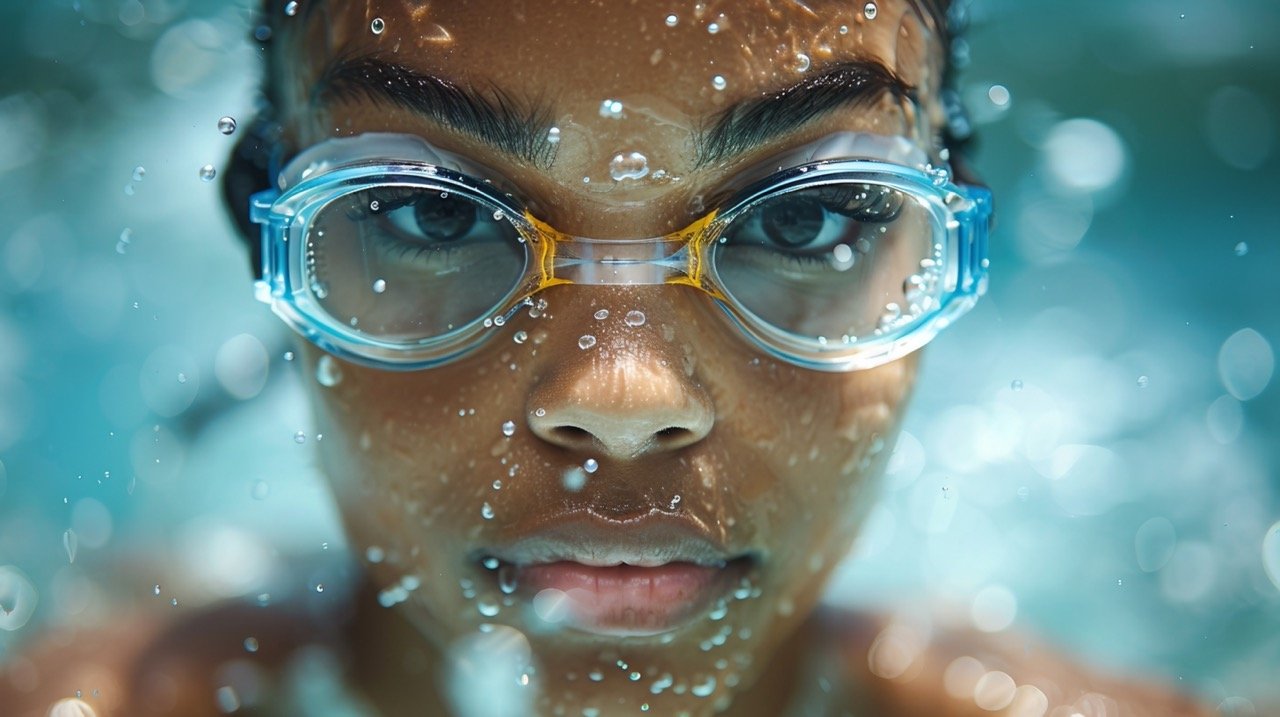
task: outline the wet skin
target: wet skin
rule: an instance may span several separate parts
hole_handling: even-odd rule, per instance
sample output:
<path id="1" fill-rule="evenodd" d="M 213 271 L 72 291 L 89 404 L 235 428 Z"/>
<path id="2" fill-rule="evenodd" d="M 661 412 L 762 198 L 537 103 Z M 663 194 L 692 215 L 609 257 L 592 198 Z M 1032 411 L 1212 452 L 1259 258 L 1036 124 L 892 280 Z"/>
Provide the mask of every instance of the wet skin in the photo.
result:
<path id="1" fill-rule="evenodd" d="M 768 672 L 777 679 L 769 658 L 810 613 L 829 572 L 846 553 L 869 506 L 916 372 L 915 355 L 873 370 L 840 374 L 818 373 L 768 359 L 732 328 L 707 296 L 685 287 L 555 287 L 541 294 L 549 306 L 542 317 L 521 316 L 464 359 L 430 371 L 393 373 L 343 363 L 337 385 L 311 384 L 322 458 L 354 547 L 386 556 L 368 569 L 379 588 L 410 580 L 419 585 L 398 608 L 438 653 L 461 650 L 484 624 L 510 625 L 528 639 L 536 671 L 527 692 L 542 713 L 591 707 L 631 715 L 644 703 L 657 714 L 709 714 Z M 711 196 L 752 162 L 839 130 L 905 135 L 929 147 L 942 49 L 928 22 L 903 1 L 880 2 L 873 21 L 847 3 L 784 4 L 504 3 L 326 3 L 285 39 L 283 123 L 293 147 L 376 130 L 412 134 L 501 171 L 542 220 L 567 233 L 602 238 L 654 237 L 695 220 L 699 195 Z M 336 60 L 373 56 L 531 111 L 560 129 L 560 141 L 542 162 L 512 156 L 491 143 L 368 93 L 316 91 Z M 776 92 L 848 60 L 875 61 L 916 90 L 919 107 L 884 94 L 835 110 L 751 147 L 699 164 L 699 132 L 729 106 L 766 92 Z M 588 588 L 549 626 L 533 610 L 539 588 Z M 632 151 L 646 155 L 650 176 L 614 182 L 609 159 Z M 665 565 L 609 574 L 589 564 L 602 553 L 606 564 L 663 554 Z M 578 546 L 549 566 L 524 554 L 549 542 Z M 564 473 L 592 458 L 599 466 L 580 489 L 565 486 Z M 621 117 L 601 116 L 606 98 L 622 102 Z M 324 354 L 308 345 L 303 352 L 310 372 Z M 645 313 L 644 325 L 630 327 L 622 319 L 631 310 Z M 506 420 L 517 424 L 510 438 L 499 429 Z M 593 348 L 578 347 L 583 335 L 595 336 Z M 747 714 L 754 706 L 738 702 L 732 711 Z M 517 589 L 505 596 L 498 575 Z"/>

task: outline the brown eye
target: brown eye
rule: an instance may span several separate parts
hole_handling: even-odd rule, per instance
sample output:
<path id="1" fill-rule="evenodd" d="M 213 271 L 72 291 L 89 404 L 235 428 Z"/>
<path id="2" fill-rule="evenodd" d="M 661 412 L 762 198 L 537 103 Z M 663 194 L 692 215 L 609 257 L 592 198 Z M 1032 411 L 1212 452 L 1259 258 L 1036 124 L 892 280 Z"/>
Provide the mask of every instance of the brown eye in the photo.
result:
<path id="1" fill-rule="evenodd" d="M 427 239 L 443 242 L 451 242 L 466 236 L 476 224 L 478 207 L 474 202 L 456 197 L 431 194 L 417 199 L 414 204 L 413 213 L 417 227 Z"/>
<path id="2" fill-rule="evenodd" d="M 816 198 L 804 196 L 792 196 L 767 206 L 760 210 L 761 227 L 769 240 L 782 247 L 791 248 L 804 247 L 820 234 L 824 223 L 824 211 L 822 203 Z"/>

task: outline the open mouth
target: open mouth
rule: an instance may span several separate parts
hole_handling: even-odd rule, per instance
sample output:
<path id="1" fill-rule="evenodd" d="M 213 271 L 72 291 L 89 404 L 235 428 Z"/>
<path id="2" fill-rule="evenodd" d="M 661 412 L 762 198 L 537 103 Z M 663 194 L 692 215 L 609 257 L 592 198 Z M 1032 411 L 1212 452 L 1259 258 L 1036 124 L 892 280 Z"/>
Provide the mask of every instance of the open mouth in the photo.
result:
<path id="1" fill-rule="evenodd" d="M 485 551 L 478 561 L 496 579 L 504 592 L 521 597 L 537 618 L 549 628 L 562 627 L 598 635 L 617 636 L 646 636 L 669 632 L 695 620 L 729 599 L 731 593 L 748 581 L 758 560 L 750 554 L 731 554 L 700 536 L 668 525 L 616 526 L 603 531 L 599 526 L 576 524 L 536 533 L 501 548 Z"/>

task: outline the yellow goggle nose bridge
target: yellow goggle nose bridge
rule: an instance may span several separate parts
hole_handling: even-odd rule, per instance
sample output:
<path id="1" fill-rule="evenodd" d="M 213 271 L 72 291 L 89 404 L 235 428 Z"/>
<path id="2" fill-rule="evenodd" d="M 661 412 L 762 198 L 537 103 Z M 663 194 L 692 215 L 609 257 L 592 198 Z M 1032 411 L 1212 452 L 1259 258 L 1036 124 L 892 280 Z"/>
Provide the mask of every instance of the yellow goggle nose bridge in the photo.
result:
<path id="1" fill-rule="evenodd" d="M 578 237 L 560 232 L 526 211 L 523 218 L 533 227 L 535 235 L 525 239 L 535 247 L 537 280 L 535 292 L 552 286 L 569 284 L 630 285 L 678 284 L 692 286 L 720 298 L 720 291 L 706 281 L 708 252 L 720 232 L 715 222 L 717 212 L 713 211 L 682 229 L 667 235 L 636 240 L 615 240 Z"/>

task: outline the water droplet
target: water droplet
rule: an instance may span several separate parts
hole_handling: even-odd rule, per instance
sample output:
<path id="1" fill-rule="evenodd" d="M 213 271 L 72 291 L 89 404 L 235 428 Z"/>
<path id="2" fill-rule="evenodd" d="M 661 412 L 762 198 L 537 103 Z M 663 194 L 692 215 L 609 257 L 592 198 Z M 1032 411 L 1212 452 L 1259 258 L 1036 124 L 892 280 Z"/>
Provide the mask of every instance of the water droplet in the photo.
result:
<path id="1" fill-rule="evenodd" d="M 548 131 L 547 138 L 547 142 L 554 145 L 560 141 L 561 133 L 560 128 L 553 126 Z"/>
<path id="2" fill-rule="evenodd" d="M 591 348 L 596 345 L 596 338 L 592 335 L 588 334 L 580 337 L 578 341 L 578 345 L 581 349 L 586 350 Z"/>
<path id="3" fill-rule="evenodd" d="M 537 408 L 534 413 L 536 417 L 543 417 L 547 414 L 545 408 Z"/>
<path id="4" fill-rule="evenodd" d="M 156 583 L 153 587 L 153 595 L 158 596 L 160 595 L 161 591 L 161 585 Z"/>
<path id="5" fill-rule="evenodd" d="M 597 320 L 602 320 L 606 319 L 609 315 L 609 311 L 606 309 L 600 309 L 594 313 L 594 318 Z"/>
<path id="6" fill-rule="evenodd" d="M 646 321 L 646 316 L 642 311 L 636 310 L 632 310 L 627 313 L 624 318 L 624 322 L 627 326 L 634 327 L 642 326 Z"/>
<path id="7" fill-rule="evenodd" d="M 670 14 L 666 16 L 665 21 L 666 26 L 671 27 L 677 26 L 679 20 L 676 14 Z"/>
<path id="8" fill-rule="evenodd" d="M 838 30 L 840 35 L 847 35 L 848 31 L 848 25 L 840 25 Z"/>
<path id="9" fill-rule="evenodd" d="M 528 339 L 528 335 L 526 331 L 520 330 L 515 333 L 513 337 L 513 341 L 518 344 L 524 344 Z"/>
<path id="10" fill-rule="evenodd" d="M 606 118 L 617 119 L 621 118 L 623 111 L 623 105 L 621 101 L 610 99 L 606 99 L 601 104 L 599 110 L 599 115 Z"/>
<path id="11" fill-rule="evenodd" d="M 198 175 L 201 180 L 206 182 L 210 182 L 215 178 L 217 173 L 215 167 L 209 163 L 199 169 Z"/>
<path id="12" fill-rule="evenodd" d="M 691 694 L 698 697 L 706 697 L 712 694 L 716 685 L 716 680 L 714 676 L 708 676 L 704 681 L 693 685 L 690 689 Z"/>
<path id="13" fill-rule="evenodd" d="M 222 116 L 217 123 L 217 128 L 220 133 L 224 135 L 231 135 L 237 130 L 237 122 L 232 116 Z"/>
<path id="14" fill-rule="evenodd" d="M 131 243 L 133 232 L 131 228 L 126 228 L 120 233 L 116 248 L 116 252 L 122 255 L 126 253 L 128 247 Z"/>
<path id="15" fill-rule="evenodd" d="M 187 382 L 188 378 L 185 373 L 179 372 L 177 375 L 177 382 L 180 384 L 184 384 Z"/>
<path id="16" fill-rule="evenodd" d="M 585 472 L 589 474 L 595 473 L 599 467 L 598 460 L 591 458 L 587 458 L 584 462 L 582 467 Z"/>
<path id="17" fill-rule="evenodd" d="M 1015 392 L 1019 392 L 1023 390 L 1024 384 L 1022 380 L 1018 379 L 1014 379 L 1010 385 L 1011 390 Z"/>
<path id="18" fill-rule="evenodd" d="M 379 278 L 373 282 L 372 289 L 375 294 L 383 294 L 386 290 L 386 280 Z"/>
<path id="19" fill-rule="evenodd" d="M 283 359 L 290 362 L 294 360 L 294 352 L 290 351 L 286 351 L 283 355 Z"/>
<path id="20" fill-rule="evenodd" d="M 515 565 L 502 565 L 498 573 L 498 581 L 500 590 L 504 594 L 509 595 L 514 593 L 517 587 L 517 571 Z"/>
<path id="21" fill-rule="evenodd" d="M 867 2 L 864 7 L 864 15 L 867 20 L 874 20 L 878 14 L 878 8 L 875 2 Z"/>
<path id="22" fill-rule="evenodd" d="M 720 91 L 724 90 L 727 86 L 727 83 L 724 77 L 720 75 L 715 75 L 712 79 L 712 85 L 715 90 Z"/>
<path id="23" fill-rule="evenodd" d="M 500 612 L 500 606 L 496 603 L 482 600 L 477 602 L 477 610 L 483 617 L 496 617 Z"/>
<path id="24" fill-rule="evenodd" d="M 720 31 L 720 26 L 717 22 L 713 22 L 708 24 L 707 29 L 708 34 L 716 34 Z"/>
<path id="25" fill-rule="evenodd" d="M 622 181 L 628 179 L 640 179 L 648 175 L 649 169 L 646 156 L 635 151 L 624 154 L 620 153 L 614 156 L 610 162 L 609 167 L 610 175 L 614 181 Z"/>
<path id="26" fill-rule="evenodd" d="M 510 437 L 515 433 L 516 427 L 515 421 L 508 420 L 503 423 L 501 429 L 503 436 Z"/>
<path id="27" fill-rule="evenodd" d="M 495 515 L 494 510 L 488 502 L 484 502 L 481 509 L 481 515 L 485 520 L 489 520 L 493 519 Z"/>
<path id="28" fill-rule="evenodd" d="M 382 18 L 378 17 L 371 20 L 370 28 L 373 34 L 378 35 L 382 34 L 386 28 L 386 24 Z"/>
<path id="29" fill-rule="evenodd" d="M 370 545 L 365 552 L 367 561 L 374 564 L 381 563 L 385 558 L 385 550 L 379 546 L 375 545 Z"/>
<path id="30" fill-rule="evenodd" d="M 251 496 L 256 500 L 263 500 L 268 497 L 270 490 L 270 484 L 264 480 L 257 480 L 254 484 L 251 490 Z"/>
<path id="31" fill-rule="evenodd" d="M 138 182 L 142 181 L 146 174 L 146 170 L 144 166 L 138 165 L 133 169 L 132 176 L 133 181 Z"/>
<path id="32" fill-rule="evenodd" d="M 317 583 L 314 588 L 316 593 L 323 593 L 326 587 L 321 583 Z"/>
<path id="33" fill-rule="evenodd" d="M 483 559 L 482 562 L 483 567 L 489 570 L 497 570 L 501 563 L 497 558 L 491 556 Z"/>
<path id="34" fill-rule="evenodd" d="M 63 533 L 63 546 L 68 557 L 69 563 L 73 563 L 76 556 L 78 545 L 78 539 L 76 534 L 73 530 L 69 529 Z"/>
<path id="35" fill-rule="evenodd" d="M 1137 386 L 1140 388 L 1146 388 L 1149 384 L 1150 380 L 1148 376 L 1144 375 L 1140 375 L 1137 379 Z"/>
<path id="36" fill-rule="evenodd" d="M 809 56 L 803 53 L 797 53 L 796 58 L 796 70 L 800 72 L 807 71 L 811 65 L 811 60 Z"/>
<path id="37" fill-rule="evenodd" d="M 255 653 L 259 650 L 259 644 L 256 638 L 252 637 L 247 637 L 243 642 L 244 649 L 248 652 Z"/>
<path id="38" fill-rule="evenodd" d="M 572 492 L 580 491 L 585 485 L 587 481 L 587 474 L 581 467 L 573 466 L 565 471 L 562 477 L 562 484 L 565 489 Z"/>
<path id="39" fill-rule="evenodd" d="M 175 597 L 170 600 L 170 605 L 173 607 L 178 607 L 179 605 L 179 600 Z"/>
<path id="40" fill-rule="evenodd" d="M 294 434 L 293 439 L 295 443 L 299 444 L 303 444 L 306 440 L 306 436 L 303 431 L 299 431 Z"/>
<path id="41" fill-rule="evenodd" d="M 1242 257 L 1248 254 L 1249 248 L 1247 242 L 1241 241 L 1236 244 L 1234 248 L 1234 252 L 1237 257 Z"/>
<path id="42" fill-rule="evenodd" d="M 296 16 L 298 9 L 298 3 L 296 0 L 292 0 L 285 5 L 284 11 L 287 16 Z"/>
<path id="43" fill-rule="evenodd" d="M 316 370 L 316 379 L 319 384 L 326 387 L 332 387 L 338 385 L 343 380 L 343 373 L 341 367 L 336 359 L 328 355 L 324 355 L 318 360 Z"/>

